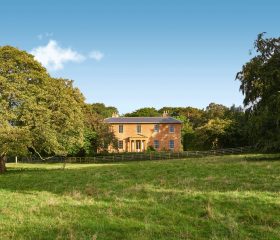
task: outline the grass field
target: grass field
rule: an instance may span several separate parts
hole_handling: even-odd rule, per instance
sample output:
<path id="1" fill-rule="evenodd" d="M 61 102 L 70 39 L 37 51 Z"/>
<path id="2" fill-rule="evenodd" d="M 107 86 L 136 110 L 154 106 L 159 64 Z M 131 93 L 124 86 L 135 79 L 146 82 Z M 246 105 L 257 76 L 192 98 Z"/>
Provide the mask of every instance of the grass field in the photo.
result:
<path id="1" fill-rule="evenodd" d="M 61 164 L 8 164 L 8 173 L 0 176 L 0 239 L 107 239 L 211 239 L 280 239 L 280 155 L 249 155 L 240 156 L 211 157 L 182 160 L 152 161 L 109 164 L 84 165 L 69 164 L 64 171 Z"/>

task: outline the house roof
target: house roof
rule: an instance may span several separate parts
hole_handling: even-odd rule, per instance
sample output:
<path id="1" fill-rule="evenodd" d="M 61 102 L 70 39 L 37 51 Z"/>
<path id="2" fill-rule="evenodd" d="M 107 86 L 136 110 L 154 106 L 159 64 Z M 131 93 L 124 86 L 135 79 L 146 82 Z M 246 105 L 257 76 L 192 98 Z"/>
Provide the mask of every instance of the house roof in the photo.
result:
<path id="1" fill-rule="evenodd" d="M 151 123 L 158 124 L 162 123 L 171 124 L 181 124 L 182 122 L 172 117 L 113 117 L 109 118 L 106 118 L 105 121 L 107 123 L 128 123 Z"/>

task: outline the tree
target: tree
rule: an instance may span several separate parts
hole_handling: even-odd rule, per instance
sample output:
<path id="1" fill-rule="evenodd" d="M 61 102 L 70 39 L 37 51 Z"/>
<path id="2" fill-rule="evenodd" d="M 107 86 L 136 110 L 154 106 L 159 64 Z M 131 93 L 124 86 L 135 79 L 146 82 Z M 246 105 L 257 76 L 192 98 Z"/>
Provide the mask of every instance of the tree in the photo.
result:
<path id="1" fill-rule="evenodd" d="M 206 108 L 205 112 L 205 116 L 209 121 L 209 119 L 213 119 L 217 118 L 224 119 L 225 117 L 225 113 L 227 112 L 228 108 L 222 104 L 210 103 Z"/>
<path id="2" fill-rule="evenodd" d="M 204 112 L 202 109 L 200 109 L 192 107 L 164 107 L 159 110 L 159 111 L 161 114 L 165 111 L 167 111 L 171 117 L 177 117 L 184 116 L 189 121 L 193 128 L 195 128 L 204 124 L 204 123 L 208 121 L 205 119 Z"/>
<path id="3" fill-rule="evenodd" d="M 181 134 L 182 138 L 182 142 L 183 148 L 184 151 L 193 149 L 194 146 L 195 132 L 188 118 L 187 119 L 184 115 L 180 115 L 182 116 L 175 117 L 183 123 L 182 126 Z"/>
<path id="4" fill-rule="evenodd" d="M 228 130 L 233 122 L 230 120 L 225 120 L 217 118 L 216 119 L 212 119 L 210 120 L 204 125 L 196 129 L 196 134 L 197 148 L 204 149 L 215 149 L 225 147 L 225 143 L 224 145 L 225 140 L 228 136 L 227 135 Z"/>
<path id="5" fill-rule="evenodd" d="M 95 113 L 104 118 L 106 118 L 110 117 L 114 114 L 118 114 L 118 109 L 115 107 L 109 106 L 105 106 L 105 104 L 101 103 L 92 103 L 94 104 L 89 104 L 89 105 L 93 112 L 97 112 Z"/>
<path id="6" fill-rule="evenodd" d="M 127 117 L 157 117 L 162 115 L 154 108 L 147 107 L 145 108 L 141 108 L 131 113 L 128 113 L 124 115 Z"/>
<path id="7" fill-rule="evenodd" d="M 5 172 L 5 157 L 8 155 L 25 155 L 32 152 L 43 158 L 42 156 L 59 155 L 65 155 L 75 147 L 83 145 L 83 128 L 82 107 L 84 103 L 84 98 L 78 89 L 73 88 L 72 81 L 63 79 L 55 79 L 50 76 L 42 65 L 34 60 L 33 56 L 24 51 L 20 51 L 12 46 L 0 47 L 0 131 L 1 135 L 0 144 L 0 171 Z"/>
<path id="8" fill-rule="evenodd" d="M 265 38 L 263 33 L 258 35 L 256 42 L 255 40 L 254 48 L 256 51 L 254 57 L 242 67 L 242 70 L 238 73 L 236 77 L 241 83 L 240 88 L 244 96 L 244 104 L 247 110 L 246 112 L 249 123 L 249 134 L 251 143 L 255 144 L 260 148 L 269 151 L 273 150 L 278 152 L 280 149 L 280 93 L 279 95 L 280 87 L 280 38 Z"/>
<path id="9" fill-rule="evenodd" d="M 86 156 L 91 156 L 98 152 L 106 152 L 110 145 L 113 149 L 117 149 L 117 145 L 118 141 L 114 134 L 111 130 L 110 125 L 104 122 L 104 115 L 99 115 L 91 104 L 85 104 L 83 111 L 84 111 L 84 122 L 85 126 L 84 133 L 84 146 L 79 149 L 79 155 Z"/>

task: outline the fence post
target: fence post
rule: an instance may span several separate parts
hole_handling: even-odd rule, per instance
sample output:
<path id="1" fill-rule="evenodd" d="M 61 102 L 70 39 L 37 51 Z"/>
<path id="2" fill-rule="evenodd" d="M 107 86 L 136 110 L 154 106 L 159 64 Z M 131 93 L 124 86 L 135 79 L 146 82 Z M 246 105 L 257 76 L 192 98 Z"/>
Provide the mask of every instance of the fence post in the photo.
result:
<path id="1" fill-rule="evenodd" d="M 18 163 L 18 159 L 16 155 L 15 160 L 16 165 Z"/>

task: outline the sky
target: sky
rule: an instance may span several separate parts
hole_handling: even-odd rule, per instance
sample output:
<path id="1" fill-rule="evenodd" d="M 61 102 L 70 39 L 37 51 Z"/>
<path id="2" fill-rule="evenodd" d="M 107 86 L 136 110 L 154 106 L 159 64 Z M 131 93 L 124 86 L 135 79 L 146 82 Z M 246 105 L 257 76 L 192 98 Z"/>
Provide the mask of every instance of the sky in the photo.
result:
<path id="1" fill-rule="evenodd" d="M 211 102 L 223 104 L 227 106 L 236 105 L 242 105 L 243 97 L 239 90 L 239 82 L 235 80 L 236 74 L 251 57 L 249 53 L 258 34 L 262 32 L 267 32 L 267 37 L 279 37 L 280 25 L 280 1 L 272 0 L 237 0 L 233 1 L 215 0 L 88 0 L 50 0 L 46 1 L 24 0 L 0 0 L 0 45 L 12 45 L 33 54 L 48 70 L 52 76 L 66 78 L 74 80 L 74 85 L 79 88 L 86 98 L 87 103 L 101 102 L 111 106 L 116 106 L 122 114 L 142 107 L 189 106 L 204 108 Z"/>

